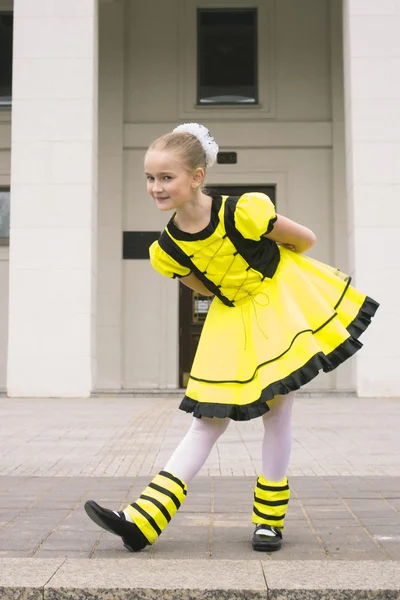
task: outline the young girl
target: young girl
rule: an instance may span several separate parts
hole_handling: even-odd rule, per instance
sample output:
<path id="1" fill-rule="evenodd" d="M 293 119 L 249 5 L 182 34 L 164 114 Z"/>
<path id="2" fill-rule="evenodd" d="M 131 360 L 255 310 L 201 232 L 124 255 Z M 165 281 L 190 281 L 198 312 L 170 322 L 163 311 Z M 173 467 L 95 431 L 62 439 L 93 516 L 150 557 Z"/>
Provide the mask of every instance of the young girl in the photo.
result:
<path id="1" fill-rule="evenodd" d="M 179 277 L 181 283 L 204 295 L 214 296 L 201 336 L 185 396 L 180 405 L 180 409 L 193 414 L 191 427 L 163 469 L 146 488 L 138 499 L 121 511 L 106 510 L 91 500 L 84 506 L 89 517 L 104 529 L 121 536 L 126 549 L 137 551 L 154 542 L 184 501 L 188 485 L 203 465 L 215 443 L 228 426 L 230 419 L 238 421 L 262 417 L 265 432 L 262 444 L 262 470 L 255 485 L 252 519 L 256 526 L 252 541 L 254 550 L 271 551 L 281 548 L 284 520 L 290 495 L 287 473 L 291 448 L 291 415 L 295 391 L 315 377 L 320 370 L 331 371 L 361 348 L 358 338 L 369 324 L 379 304 L 350 286 L 350 278 L 337 270 L 303 255 L 316 241 L 315 235 L 307 228 L 275 213 L 274 205 L 265 194 L 245 193 L 241 197 L 209 196 L 202 188 L 206 170 L 215 162 L 218 147 L 206 128 L 197 124 L 186 124 L 155 140 L 148 149 L 145 160 L 148 193 L 161 211 L 174 210 L 173 215 L 161 236 L 150 248 L 151 265 L 162 275 L 172 278 Z"/>

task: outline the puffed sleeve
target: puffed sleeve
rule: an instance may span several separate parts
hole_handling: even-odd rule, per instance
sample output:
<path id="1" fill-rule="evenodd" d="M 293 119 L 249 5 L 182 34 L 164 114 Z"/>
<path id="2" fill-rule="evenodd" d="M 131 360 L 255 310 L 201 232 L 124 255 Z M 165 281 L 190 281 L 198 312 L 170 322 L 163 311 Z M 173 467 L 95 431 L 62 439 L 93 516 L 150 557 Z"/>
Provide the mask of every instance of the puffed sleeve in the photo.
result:
<path id="1" fill-rule="evenodd" d="M 160 274 L 170 278 L 184 277 L 190 274 L 190 270 L 188 268 L 181 265 L 177 262 L 159 246 L 158 241 L 155 241 L 150 247 L 149 252 L 151 265 Z"/>
<path id="2" fill-rule="evenodd" d="M 236 228 L 245 238 L 258 241 L 266 234 L 271 232 L 277 219 L 274 205 L 266 194 L 253 192 L 255 193 L 246 193 L 241 196 L 237 202 L 235 213 L 235 224 Z"/>

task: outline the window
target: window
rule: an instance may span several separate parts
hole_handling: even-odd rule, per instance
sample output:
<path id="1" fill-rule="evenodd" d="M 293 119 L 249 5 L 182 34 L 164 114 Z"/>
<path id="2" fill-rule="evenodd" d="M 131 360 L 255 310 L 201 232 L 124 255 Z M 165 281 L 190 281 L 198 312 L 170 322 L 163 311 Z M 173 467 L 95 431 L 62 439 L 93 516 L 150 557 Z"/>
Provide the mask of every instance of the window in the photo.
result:
<path id="1" fill-rule="evenodd" d="M 9 188 L 0 188 L 0 245 L 8 245 L 9 243 L 10 212 L 10 192 Z"/>
<path id="2" fill-rule="evenodd" d="M 0 15 L 0 107 L 9 106 L 11 105 L 12 90 L 12 57 L 13 35 L 13 14 L 2 12 Z"/>
<path id="3" fill-rule="evenodd" d="M 255 119 L 272 119 L 276 117 L 276 49 L 274 15 L 276 0 L 176 0 L 179 7 L 178 86 L 178 119 L 185 121 L 189 119 L 198 122 L 214 120 L 221 122 L 234 121 L 238 118 L 244 121 L 251 121 Z"/>
<path id="4" fill-rule="evenodd" d="M 213 104 L 225 105 L 244 104 L 258 104 L 258 81 L 257 74 L 258 70 L 257 49 L 257 8 L 240 9 L 197 9 L 197 30 L 198 86 L 197 103 L 202 105 Z"/>

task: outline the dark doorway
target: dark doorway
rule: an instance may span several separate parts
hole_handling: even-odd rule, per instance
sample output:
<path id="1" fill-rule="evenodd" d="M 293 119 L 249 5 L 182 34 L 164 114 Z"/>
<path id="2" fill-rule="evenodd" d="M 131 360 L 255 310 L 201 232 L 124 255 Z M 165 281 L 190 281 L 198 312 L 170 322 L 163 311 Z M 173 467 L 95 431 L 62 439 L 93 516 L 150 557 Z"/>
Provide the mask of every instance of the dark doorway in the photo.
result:
<path id="1" fill-rule="evenodd" d="M 179 287 L 179 386 L 186 387 L 203 326 L 213 297 L 203 296 L 181 284 Z M 276 188 L 272 185 L 214 185 L 207 187 L 207 192 L 213 195 L 219 194 L 223 195 L 240 196 L 247 192 L 262 192 L 269 196 L 272 202 L 276 205 Z"/>

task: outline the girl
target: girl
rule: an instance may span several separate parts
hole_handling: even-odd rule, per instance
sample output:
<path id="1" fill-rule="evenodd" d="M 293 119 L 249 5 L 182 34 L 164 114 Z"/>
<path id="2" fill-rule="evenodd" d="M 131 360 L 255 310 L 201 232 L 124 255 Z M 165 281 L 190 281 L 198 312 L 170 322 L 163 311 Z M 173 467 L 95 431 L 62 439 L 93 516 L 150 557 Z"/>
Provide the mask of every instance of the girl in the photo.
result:
<path id="1" fill-rule="evenodd" d="M 180 405 L 181 409 L 194 415 L 190 429 L 164 468 L 152 481 L 137 500 L 120 512 L 106 509 L 89 500 L 84 507 L 89 517 L 104 529 L 121 536 L 126 549 L 137 551 L 154 542 L 185 499 L 188 485 L 203 465 L 216 441 L 226 429 L 231 419 L 239 421 L 262 417 L 265 432 L 262 447 L 262 471 L 255 485 L 252 519 L 256 526 L 252 541 L 254 550 L 271 551 L 281 548 L 284 520 L 290 495 L 287 473 L 291 448 L 291 415 L 295 391 L 315 377 L 320 370 L 331 371 L 361 348 L 358 338 L 368 326 L 378 306 L 376 302 L 350 286 L 350 277 L 302 254 L 316 243 L 315 235 L 307 228 L 275 213 L 274 205 L 265 194 L 248 192 L 240 197 L 210 196 L 201 188 L 207 169 L 215 162 L 218 147 L 206 128 L 197 124 L 185 124 L 153 142 L 146 153 L 145 166 L 148 192 L 161 211 L 175 210 L 161 237 L 150 248 L 151 265 L 164 276 L 180 279 L 181 283 L 204 295 L 214 296 L 201 336 L 185 396 Z"/>

